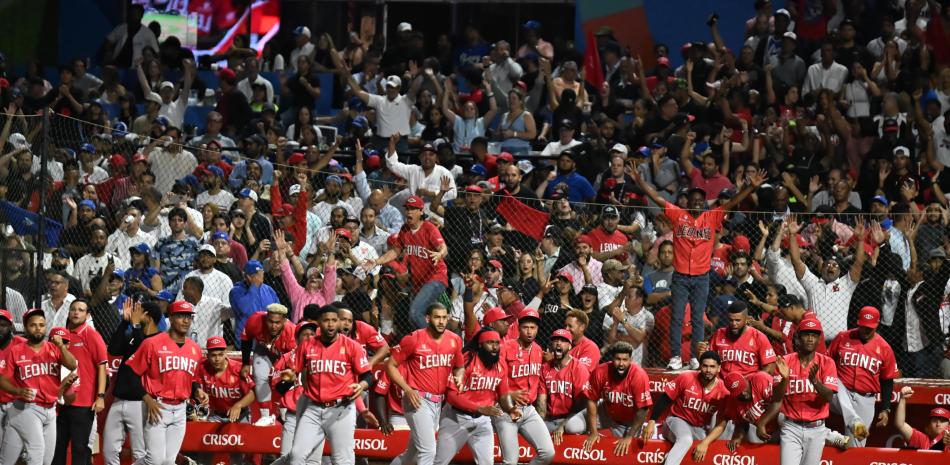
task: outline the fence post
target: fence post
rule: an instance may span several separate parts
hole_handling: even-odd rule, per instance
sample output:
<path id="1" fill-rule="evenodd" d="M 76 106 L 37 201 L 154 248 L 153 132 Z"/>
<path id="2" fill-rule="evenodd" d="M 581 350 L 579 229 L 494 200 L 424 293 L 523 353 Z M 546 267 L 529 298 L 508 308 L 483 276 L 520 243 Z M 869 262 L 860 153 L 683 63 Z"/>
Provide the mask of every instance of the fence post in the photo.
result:
<path id="1" fill-rule="evenodd" d="M 50 111 L 48 108 L 43 110 L 42 127 L 42 143 L 40 146 L 40 155 L 41 159 L 39 176 L 41 180 L 39 188 L 39 204 L 38 208 L 39 222 L 37 230 L 36 245 L 36 257 L 34 283 L 35 288 L 34 297 L 34 308 L 41 308 L 42 296 L 41 289 L 45 289 L 44 274 L 42 267 L 43 261 L 43 255 L 46 249 L 45 238 L 45 230 L 47 214 L 46 207 L 46 195 L 48 171 L 47 165 L 49 158 L 49 129 Z"/>

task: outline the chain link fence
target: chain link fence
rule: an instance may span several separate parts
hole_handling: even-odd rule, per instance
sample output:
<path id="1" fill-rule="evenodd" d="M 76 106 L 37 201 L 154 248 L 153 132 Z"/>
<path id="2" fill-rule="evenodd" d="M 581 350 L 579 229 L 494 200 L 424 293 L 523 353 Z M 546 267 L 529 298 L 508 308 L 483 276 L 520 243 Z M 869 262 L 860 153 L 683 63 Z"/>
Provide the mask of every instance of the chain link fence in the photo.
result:
<path id="1" fill-rule="evenodd" d="M 413 328 L 409 315 L 412 301 L 419 295 L 403 259 L 364 272 L 360 265 L 387 253 L 390 236 L 402 226 L 408 182 L 386 165 L 384 147 L 368 148 L 358 158 L 352 147 L 334 145 L 331 137 L 307 147 L 287 143 L 264 123 L 260 132 L 236 141 L 223 136 L 195 136 L 156 119 L 139 134 L 55 114 L 48 118 L 4 115 L 3 208 L 3 302 L 9 309 L 20 294 L 26 306 L 40 305 L 52 313 L 63 311 L 63 301 L 80 296 L 90 299 L 96 329 L 108 340 L 120 323 L 123 301 L 189 299 L 198 305 L 194 336 L 202 345 L 209 334 L 224 334 L 232 346 L 251 305 L 231 291 L 243 282 L 246 263 L 258 259 L 265 268 L 264 282 L 299 320 L 305 303 L 342 302 L 394 343 Z M 487 288 L 476 300 L 477 318 L 496 305 L 511 309 L 513 298 L 538 309 L 543 318 L 538 342 L 545 346 L 552 331 L 563 326 L 568 310 L 580 309 L 588 316 L 586 335 L 602 348 L 619 339 L 635 343 L 641 364 L 661 368 L 670 359 L 671 286 L 675 256 L 672 224 L 629 179 L 640 159 L 626 158 L 627 174 L 590 176 L 598 204 L 572 201 L 571 185 L 550 186 L 540 200 L 535 191 L 549 176 L 552 160 L 533 156 L 472 170 L 473 159 L 461 154 L 456 161 L 441 160 L 454 178 L 446 181 L 447 193 L 428 183 L 426 214 L 440 229 L 448 247 L 446 292 L 432 297 L 451 309 L 453 331 L 464 328 L 463 298 L 467 282 L 477 275 Z M 866 215 L 824 209 L 799 213 L 805 200 L 792 198 L 778 208 L 781 190 L 765 184 L 715 231 L 704 337 L 725 326 L 728 306 L 737 299 L 749 303 L 750 325 L 767 334 L 779 354 L 792 350 L 788 335 L 799 314 L 779 306 L 784 294 L 794 295 L 823 322 L 827 338 L 854 326 L 858 309 L 869 304 L 882 310 L 880 333 L 893 346 L 904 376 L 940 377 L 950 323 L 950 311 L 944 299 L 950 268 L 946 263 L 946 210 L 931 204 L 918 213 L 904 204 L 872 206 Z M 667 198 L 685 208 L 686 192 L 670 190 Z M 683 345 L 699 332 L 685 318 Z M 16 250 L 30 258 L 19 265 L 11 258 Z M 866 225 L 866 238 L 861 242 L 853 226 Z M 398 156 L 405 163 L 418 163 L 413 153 Z M 790 259 L 794 248 L 800 249 L 801 266 Z M 862 242 L 867 259 L 859 260 L 856 251 Z M 335 256 L 335 269 L 324 266 L 331 253 Z M 783 224 L 802 231 L 787 236 Z"/>

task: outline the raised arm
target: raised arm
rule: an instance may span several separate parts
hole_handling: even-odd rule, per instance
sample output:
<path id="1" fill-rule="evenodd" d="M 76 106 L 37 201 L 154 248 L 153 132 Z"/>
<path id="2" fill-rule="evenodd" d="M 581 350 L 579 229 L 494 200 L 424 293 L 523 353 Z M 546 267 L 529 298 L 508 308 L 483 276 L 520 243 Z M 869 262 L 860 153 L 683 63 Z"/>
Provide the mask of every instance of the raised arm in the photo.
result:
<path id="1" fill-rule="evenodd" d="M 636 183 L 655 204 L 662 209 L 666 207 L 666 200 L 658 194 L 654 187 L 649 183 L 643 180 L 639 170 L 635 169 L 631 171 L 631 175 Z"/>
<path id="2" fill-rule="evenodd" d="M 906 399 L 910 398 L 914 393 L 913 389 L 909 386 L 905 386 L 900 390 L 899 399 L 895 410 L 894 425 L 906 442 L 913 435 L 914 428 L 906 423 Z"/>
<path id="3" fill-rule="evenodd" d="M 445 81 L 444 91 L 442 92 L 441 99 L 442 110 L 445 117 L 449 123 L 454 125 L 455 119 L 457 116 L 451 108 L 450 102 L 450 98 L 455 95 L 454 86 L 450 78 L 446 78 Z"/>
<path id="4" fill-rule="evenodd" d="M 762 185 L 767 175 L 766 170 L 760 170 L 748 176 L 748 180 L 736 196 L 731 199 L 722 206 L 723 209 L 728 211 L 733 209 L 741 203 L 746 197 L 752 193 Z"/>
<path id="5" fill-rule="evenodd" d="M 804 277 L 806 270 L 805 266 L 801 259 L 801 253 L 796 236 L 802 227 L 798 222 L 796 218 L 790 218 L 784 232 L 789 241 L 789 254 L 790 260 L 795 270 L 796 278 L 800 280 Z"/>
<path id="6" fill-rule="evenodd" d="M 854 262 L 853 263 L 849 272 L 851 280 L 855 283 L 859 282 L 862 272 L 864 264 L 866 260 L 865 247 L 866 229 L 862 219 L 858 218 L 856 226 L 854 228 L 854 235 L 856 236 L 857 244 Z"/>

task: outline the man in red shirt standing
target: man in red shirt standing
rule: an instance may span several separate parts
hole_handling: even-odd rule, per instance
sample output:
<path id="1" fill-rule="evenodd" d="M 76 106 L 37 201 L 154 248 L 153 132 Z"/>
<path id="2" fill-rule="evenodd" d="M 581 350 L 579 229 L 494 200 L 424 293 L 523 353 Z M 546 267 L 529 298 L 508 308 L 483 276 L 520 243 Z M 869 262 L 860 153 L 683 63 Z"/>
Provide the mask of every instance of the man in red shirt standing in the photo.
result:
<path id="1" fill-rule="evenodd" d="M 895 413 L 895 428 L 901 433 L 907 447 L 926 450 L 937 448 L 941 450 L 947 450 L 946 444 L 950 439 L 950 410 L 942 407 L 935 408 L 930 411 L 929 418 L 922 431 L 912 427 L 906 423 L 906 401 L 915 393 L 910 386 L 904 386 L 901 390 Z"/>
<path id="2" fill-rule="evenodd" d="M 691 371 L 680 374 L 671 382 L 665 384 L 664 391 L 652 411 L 651 418 L 645 430 L 654 431 L 655 422 L 672 403 L 669 415 L 664 422 L 663 436 L 673 444 L 666 456 L 664 464 L 679 465 L 685 457 L 694 440 L 700 440 L 692 456 L 696 462 L 702 462 L 710 444 L 724 432 L 726 423 L 725 404 L 730 392 L 719 378 L 721 362 L 717 352 L 707 351 L 700 356 L 700 372 Z M 716 424 L 707 432 L 713 417 L 718 412 Z"/>
<path id="3" fill-rule="evenodd" d="M 411 275 L 414 296 L 410 304 L 410 319 L 415 328 L 427 328 L 426 309 L 433 302 L 445 291 L 448 281 L 447 267 L 444 260 L 448 253 L 448 249 L 441 234 L 436 226 L 422 218 L 425 204 L 421 197 L 413 195 L 406 199 L 405 206 L 406 220 L 393 247 L 376 260 L 369 260 L 363 265 L 367 271 L 387 263 L 401 256 L 405 257 L 407 267 Z"/>
<path id="4" fill-rule="evenodd" d="M 0 370 L 0 389 L 14 397 L 13 407 L 7 411 L 4 440 L 0 450 L 0 463 L 11 464 L 18 462 L 22 450 L 26 455 L 25 462 L 29 465 L 49 464 L 52 459 L 56 434 L 56 413 L 55 408 L 60 388 L 60 371 L 62 366 L 71 371 L 77 369 L 77 362 L 62 339 L 54 335 L 46 342 L 46 320 L 44 312 L 39 309 L 32 309 L 22 317 L 27 341 L 8 346 Z"/>
<path id="5" fill-rule="evenodd" d="M 67 405 L 60 406 L 57 418 L 56 448 L 52 463 L 56 465 L 66 464 L 67 450 L 71 445 L 71 464 L 88 464 L 91 460 L 90 438 L 96 414 L 103 410 L 107 380 L 107 367 L 108 357 L 105 344 L 100 334 L 93 328 L 87 324 L 89 313 L 88 303 L 81 298 L 70 303 L 66 326 L 70 333 L 69 350 L 77 360 L 79 381 L 74 386 L 76 390 L 75 398 Z"/>
<path id="6" fill-rule="evenodd" d="M 705 211 L 707 192 L 695 186 L 688 191 L 689 211 L 680 208 L 674 203 L 668 202 L 634 170 L 632 174 L 637 183 L 651 200 L 664 210 L 664 215 L 673 223 L 674 268 L 673 279 L 670 287 L 672 295 L 672 314 L 669 336 L 672 355 L 667 368 L 677 371 L 683 367 L 682 359 L 690 354 L 681 354 L 682 325 L 687 302 L 694 309 L 705 309 L 709 290 L 709 278 L 710 264 L 716 231 L 720 229 L 726 212 L 738 205 L 764 182 L 766 173 L 761 171 L 750 174 L 744 187 L 737 195 L 725 203 L 711 210 Z M 698 353 L 698 343 L 704 340 L 703 311 L 691 311 L 693 334 L 691 348 L 692 355 Z M 689 368 L 695 370 L 699 368 L 699 361 L 693 356 L 689 361 Z"/>
<path id="7" fill-rule="evenodd" d="M 192 395 L 195 384 L 195 378 L 202 355 L 201 347 L 188 337 L 194 317 L 194 307 L 187 301 L 174 301 L 168 307 L 169 331 L 144 340 L 136 353 L 128 359 L 127 364 L 142 380 L 142 385 L 146 393 L 143 397 L 147 417 L 144 432 L 146 455 L 142 460 L 145 464 L 165 464 L 174 463 L 184 438 L 186 418 L 186 402 Z M 199 391 L 194 398 L 201 404 L 207 403 L 207 396 Z"/>
<path id="8" fill-rule="evenodd" d="M 780 402 L 773 403 L 759 423 L 757 433 L 759 437 L 768 441 L 770 436 L 763 427 L 775 419 L 780 410 L 785 417 L 781 430 L 780 447 L 781 465 L 807 465 L 819 463 L 829 430 L 825 426 L 825 420 L 829 417 L 830 403 L 838 389 L 838 376 L 834 361 L 826 355 L 816 352 L 819 340 L 824 337 L 820 320 L 809 318 L 799 322 L 797 333 L 799 339 L 796 352 L 783 356 L 783 361 L 788 367 L 788 379 L 782 382 L 787 386 Z"/>
<path id="9" fill-rule="evenodd" d="M 0 375 L 5 367 L 5 361 L 6 354 L 11 347 L 27 340 L 19 336 L 14 335 L 13 315 L 5 309 L 0 309 Z M 6 425 L 6 415 L 16 397 L 0 389 L 0 425 Z M 22 445 L 14 434 L 15 443 L 10 446 L 20 451 Z M 0 427 L 0 445 L 3 445 L 4 432 L 5 428 Z"/>
<path id="10" fill-rule="evenodd" d="M 876 331 L 880 318 L 880 313 L 875 307 L 865 306 L 858 313 L 857 328 L 839 333 L 831 342 L 827 354 L 835 361 L 840 382 L 831 407 L 837 413 L 841 413 L 846 427 L 853 433 L 852 446 L 864 447 L 874 415 L 877 395 L 881 395 L 882 409 L 877 418 L 879 427 L 886 427 L 890 411 L 891 397 L 893 392 L 894 378 L 899 374 L 894 353 L 891 347 Z"/>
<path id="11" fill-rule="evenodd" d="M 386 371 L 390 381 L 404 393 L 402 404 L 406 420 L 410 428 L 410 441 L 406 450 L 392 461 L 391 465 L 414 463 L 421 465 L 433 465 L 436 453 L 435 435 L 445 395 L 451 384 L 461 382 L 465 360 L 462 355 L 462 340 L 458 335 L 445 331 L 448 321 L 448 310 L 440 303 L 433 303 L 428 306 L 426 314 L 427 327 L 404 336 L 386 364 Z M 405 366 L 405 377 L 400 370 L 401 366 Z"/>
<path id="12" fill-rule="evenodd" d="M 275 417 L 270 414 L 271 390 L 269 382 L 274 363 L 285 353 L 294 351 L 297 346 L 294 336 L 295 324 L 287 320 L 288 310 L 283 304 L 274 303 L 267 306 L 266 311 L 253 313 L 247 321 L 241 335 L 242 366 L 240 372 L 241 376 L 253 375 L 256 400 L 262 405 L 260 410 L 261 418 L 254 424 L 258 426 L 268 426 L 276 423 Z"/>
<path id="13" fill-rule="evenodd" d="M 625 455 L 628 451 L 632 440 L 639 431 L 644 442 L 654 434 L 649 424 L 640 431 L 647 417 L 647 413 L 652 403 L 648 375 L 641 367 L 632 362 L 633 347 L 627 342 L 617 342 L 612 345 L 608 351 L 611 361 L 598 365 L 591 375 L 585 391 L 588 400 L 587 411 L 587 422 L 590 430 L 588 439 L 584 443 L 585 450 L 590 450 L 600 439 L 600 433 L 595 425 L 598 425 L 598 402 L 601 401 L 603 411 L 599 423 L 602 428 L 610 428 L 613 436 L 617 438 L 614 451 L 616 455 Z"/>
<path id="14" fill-rule="evenodd" d="M 600 364 L 601 355 L 600 349 L 597 344 L 584 335 L 589 323 L 589 318 L 587 314 L 581 310 L 570 310 L 565 318 L 565 328 L 571 333 L 573 340 L 573 346 L 569 354 L 575 359 L 588 367 L 591 372 Z"/>
<path id="15" fill-rule="evenodd" d="M 277 407 L 286 409 L 281 436 L 281 444 L 280 455 L 288 455 L 292 447 L 297 421 L 297 408 L 298 402 L 303 392 L 303 386 L 299 375 L 290 380 L 284 379 L 281 375 L 285 369 L 293 369 L 295 352 L 286 352 L 274 365 L 274 373 L 270 380 L 272 391 L 278 392 L 279 396 L 275 401 Z M 314 336 L 317 329 L 317 323 L 305 320 L 297 324 L 295 334 L 298 346 L 304 341 Z M 305 463 L 312 464 L 320 463 L 319 459 L 314 461 L 312 453 Z"/>
<path id="16" fill-rule="evenodd" d="M 766 335 L 756 329 L 746 326 L 749 319 L 747 304 L 743 301 L 737 300 L 728 306 L 727 326 L 716 331 L 711 342 L 711 349 L 720 355 L 722 362 L 721 370 L 724 376 L 734 372 L 744 375 L 750 375 L 758 371 L 772 372 L 776 356 L 773 348 Z"/>
<path id="17" fill-rule="evenodd" d="M 550 433 L 554 444 L 559 446 L 565 432 L 571 434 L 580 434 L 586 430 L 585 418 L 582 412 L 586 405 L 584 390 L 589 379 L 591 369 L 570 355 L 573 336 L 567 329 L 557 329 L 552 333 L 550 345 L 554 358 L 543 366 L 541 376 L 543 385 L 538 402 L 538 410 L 544 418 L 546 426 Z"/>

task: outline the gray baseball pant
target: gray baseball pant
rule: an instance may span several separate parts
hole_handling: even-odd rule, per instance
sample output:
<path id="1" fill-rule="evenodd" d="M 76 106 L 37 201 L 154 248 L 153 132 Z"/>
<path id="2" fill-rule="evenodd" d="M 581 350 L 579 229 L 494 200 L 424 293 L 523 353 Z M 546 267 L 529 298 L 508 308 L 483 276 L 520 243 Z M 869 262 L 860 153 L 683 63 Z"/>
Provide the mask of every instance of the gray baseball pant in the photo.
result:
<path id="1" fill-rule="evenodd" d="M 257 401 L 263 403 L 271 401 L 270 377 L 273 365 L 265 349 L 256 344 L 252 356 L 252 374 L 255 384 L 254 390 Z"/>
<path id="2" fill-rule="evenodd" d="M 331 457 L 334 465 L 355 465 L 354 433 L 356 426 L 356 409 L 352 403 L 339 404 L 332 407 L 324 407 L 308 402 L 306 409 L 302 411 L 298 410 L 295 434 L 290 453 L 279 458 L 271 465 L 300 465 L 314 459 L 319 462 L 323 456 L 322 446 L 325 439 L 329 440 L 331 448 Z"/>
<path id="3" fill-rule="evenodd" d="M 143 401 L 142 406 L 144 425 L 144 433 L 145 455 L 136 461 L 133 465 L 174 465 L 185 435 L 187 402 L 182 402 L 173 406 L 159 401 L 161 409 L 161 418 L 158 423 L 153 424 L 148 421 L 147 407 Z"/>
<path id="4" fill-rule="evenodd" d="M 12 406 L 12 402 L 5 404 L 0 404 L 0 446 L 3 446 L 4 432 L 6 429 L 8 415 L 7 412 Z M 22 443 L 20 440 L 18 435 L 10 433 L 11 444 L 8 446 L 14 449 L 20 451 L 22 450 Z"/>
<path id="5" fill-rule="evenodd" d="M 293 444 L 297 421 L 297 413 L 287 410 L 281 436 L 281 448 L 280 452 L 281 456 L 290 454 Z M 298 399 L 296 411 L 302 412 L 309 405 L 307 396 L 301 395 Z M 306 465 L 316 465 L 321 462 L 320 457 L 316 456 L 316 449 L 306 460 Z M 316 447 L 322 451 L 323 445 L 322 443 Z"/>
<path id="6" fill-rule="evenodd" d="M 835 394 L 830 405 L 831 410 L 842 415 L 846 430 L 852 434 L 852 439 L 849 443 L 851 447 L 864 447 L 867 440 L 859 441 L 854 438 L 853 426 L 855 422 L 860 421 L 870 430 L 874 415 L 876 396 L 865 396 L 848 390 L 840 381 L 838 385 L 838 390 Z"/>
<path id="7" fill-rule="evenodd" d="M 436 444 L 435 433 L 439 430 L 440 420 L 440 411 L 442 407 L 442 403 L 433 402 L 423 397 L 420 398 L 421 406 L 415 410 L 405 396 L 402 403 L 405 418 L 410 430 L 410 440 L 405 451 L 394 459 L 390 465 L 408 465 L 414 463 L 418 465 L 433 465 L 436 454 Z"/>
<path id="8" fill-rule="evenodd" d="M 531 460 L 530 465 L 549 465 L 554 458 L 554 448 L 552 440 L 543 420 L 532 405 L 521 407 L 522 417 L 517 422 L 513 422 L 507 413 L 491 419 L 497 434 L 504 465 L 518 465 L 519 449 L 518 434 L 520 433 L 536 451 L 536 456 Z"/>
<path id="9" fill-rule="evenodd" d="M 679 465 L 686 456 L 692 446 L 693 440 L 703 440 L 706 436 L 706 432 L 704 428 L 691 425 L 681 418 L 670 415 L 665 420 L 663 426 L 663 432 L 665 439 L 673 444 L 666 456 L 664 463 Z"/>
<path id="10" fill-rule="evenodd" d="M 104 426 L 102 450 L 104 465 L 120 465 L 120 454 L 127 434 L 128 434 L 133 460 L 140 460 L 145 454 L 144 437 L 143 402 L 117 399 L 111 404 Z"/>
<path id="11" fill-rule="evenodd" d="M 754 444 L 761 444 L 765 442 L 757 436 L 756 425 L 750 423 L 746 425 L 747 429 L 745 437 L 745 441 Z M 735 431 L 735 424 L 732 420 L 728 420 L 724 430 L 718 439 L 727 441 L 732 439 Z"/>
<path id="12" fill-rule="evenodd" d="M 828 433 L 823 421 L 816 422 L 815 426 L 806 426 L 786 419 L 781 427 L 780 440 L 780 465 L 814 465 L 819 463 Z"/>
<path id="13" fill-rule="evenodd" d="M 493 465 L 494 442 L 492 424 L 490 417 L 482 415 L 476 416 L 459 412 L 447 403 L 443 408 L 440 419 L 435 460 L 433 465 L 448 465 L 464 444 L 468 444 L 473 456 L 476 465 Z"/>
<path id="14" fill-rule="evenodd" d="M 579 412 L 555 419 L 546 419 L 545 424 L 549 432 L 549 433 L 555 431 L 559 426 L 564 425 L 564 432 L 570 434 L 581 434 L 587 431 L 586 418 L 586 409 Z"/>
<path id="15" fill-rule="evenodd" d="M 52 461 L 55 450 L 56 430 L 56 412 L 55 407 L 47 408 L 31 403 L 27 403 L 20 401 L 14 401 L 6 411 L 6 427 L 2 445 L 0 445 L 0 464 L 15 464 L 21 455 L 21 449 L 25 454 L 25 464 L 30 465 L 49 465 Z"/>

